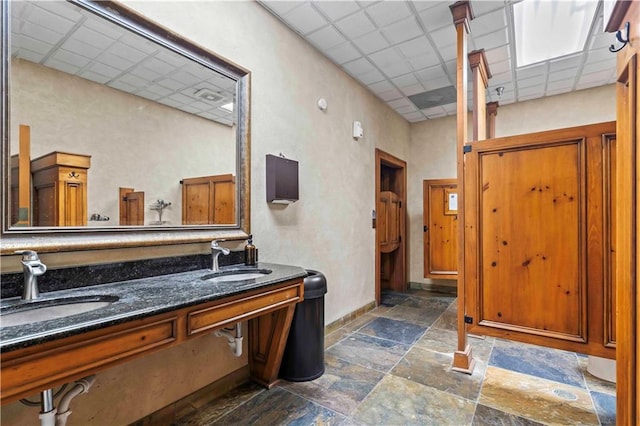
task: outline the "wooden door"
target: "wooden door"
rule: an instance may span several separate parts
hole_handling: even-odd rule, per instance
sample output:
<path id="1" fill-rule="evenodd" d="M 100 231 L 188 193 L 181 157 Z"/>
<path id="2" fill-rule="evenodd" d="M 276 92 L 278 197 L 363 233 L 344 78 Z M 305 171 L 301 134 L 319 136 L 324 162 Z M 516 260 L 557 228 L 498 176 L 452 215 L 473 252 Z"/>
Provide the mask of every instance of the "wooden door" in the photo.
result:
<path id="1" fill-rule="evenodd" d="M 401 239 L 400 222 L 400 208 L 401 204 L 399 196 L 395 193 L 391 191 L 382 191 L 379 196 L 378 211 L 378 220 L 380 236 L 380 242 L 379 247 L 381 252 L 386 253 L 390 253 L 399 248 Z"/>
<path id="2" fill-rule="evenodd" d="M 471 143 L 472 152 L 465 154 L 465 238 L 467 242 L 465 261 L 467 284 L 467 312 L 470 332 L 495 336 L 611 358 L 615 357 L 615 350 L 605 345 L 604 320 L 605 316 L 604 283 L 606 264 L 604 185 L 603 145 L 608 135 L 615 133 L 615 122 Z"/>
<path id="3" fill-rule="evenodd" d="M 74 180 L 65 180 L 60 182 L 60 191 L 62 195 L 58 208 L 60 209 L 58 214 L 61 219 L 61 226 L 86 226 L 87 222 L 86 199 L 86 183 Z"/>
<path id="4" fill-rule="evenodd" d="M 402 292 L 406 290 L 406 240 L 405 236 L 406 176 L 406 162 L 380 150 L 376 149 L 376 170 L 375 183 L 376 205 L 376 236 L 375 249 L 376 255 L 375 268 L 375 288 L 376 302 L 380 304 L 380 297 L 381 289 L 390 289 L 394 291 Z"/>
<path id="5" fill-rule="evenodd" d="M 125 188 L 121 187 L 119 190 L 119 224 L 122 226 L 144 226 L 144 207 L 145 193 L 141 191 L 135 191 L 134 188 Z"/>
<path id="6" fill-rule="evenodd" d="M 615 154 L 615 174 L 616 178 L 615 199 L 614 245 L 615 259 L 614 278 L 616 294 L 616 305 L 617 313 L 615 330 L 617 371 L 616 422 L 621 425 L 640 424 L 640 363 L 638 355 L 640 344 L 638 333 L 640 329 L 640 318 L 638 314 L 640 303 L 638 264 L 640 253 L 638 242 L 640 231 L 640 211 L 636 202 L 640 194 L 640 161 L 639 157 L 640 134 L 637 129 L 640 123 L 640 1 L 616 1 L 606 30 L 614 32 L 628 26 L 628 31 L 620 32 L 623 38 L 631 37 L 630 43 L 617 53 L 617 134 Z"/>
<path id="7" fill-rule="evenodd" d="M 434 279 L 457 279 L 457 272 L 458 241 L 457 234 L 457 183 L 456 179 L 423 180 L 423 217 L 424 277 Z"/>
<path id="8" fill-rule="evenodd" d="M 183 179 L 182 182 L 182 223 L 186 225 L 209 224 L 231 224 L 236 222 L 235 207 L 235 195 L 236 189 L 234 176 L 230 174 L 209 176 Z"/>

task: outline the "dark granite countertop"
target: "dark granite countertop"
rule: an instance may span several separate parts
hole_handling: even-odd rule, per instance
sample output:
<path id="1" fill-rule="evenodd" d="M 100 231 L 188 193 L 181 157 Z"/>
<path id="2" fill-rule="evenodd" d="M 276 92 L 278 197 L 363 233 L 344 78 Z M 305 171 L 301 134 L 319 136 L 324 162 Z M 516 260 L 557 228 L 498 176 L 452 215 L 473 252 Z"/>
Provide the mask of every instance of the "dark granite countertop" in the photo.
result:
<path id="1" fill-rule="evenodd" d="M 259 263 L 256 268 L 237 265 L 221 268 L 224 271 L 267 269 L 273 271 L 259 278 L 239 281 L 205 281 L 201 277 L 212 274 L 210 270 L 205 269 L 146 278 L 45 293 L 37 301 L 66 297 L 104 295 L 115 296 L 119 299 L 105 307 L 91 311 L 62 318 L 7 327 L 3 326 L 0 317 L 0 352 L 7 352 L 130 321 L 180 309 L 240 294 L 277 283 L 306 276 L 306 272 L 302 267 L 263 263 Z M 0 310 L 23 302 L 19 298 L 11 298 L 0 301 Z"/>

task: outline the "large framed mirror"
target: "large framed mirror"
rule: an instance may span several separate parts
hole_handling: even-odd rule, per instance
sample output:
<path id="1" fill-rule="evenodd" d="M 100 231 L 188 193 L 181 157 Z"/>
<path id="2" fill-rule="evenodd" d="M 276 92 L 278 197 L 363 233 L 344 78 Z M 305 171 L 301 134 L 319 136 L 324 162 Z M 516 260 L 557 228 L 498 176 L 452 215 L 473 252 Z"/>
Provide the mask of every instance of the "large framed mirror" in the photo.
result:
<path id="1" fill-rule="evenodd" d="M 52 251 L 194 242 L 220 238 L 242 238 L 249 233 L 250 127 L 250 72 L 167 30 L 115 2 L 82 0 L 26 1 L 2 3 L 2 203 L 2 254 L 23 248 Z"/>

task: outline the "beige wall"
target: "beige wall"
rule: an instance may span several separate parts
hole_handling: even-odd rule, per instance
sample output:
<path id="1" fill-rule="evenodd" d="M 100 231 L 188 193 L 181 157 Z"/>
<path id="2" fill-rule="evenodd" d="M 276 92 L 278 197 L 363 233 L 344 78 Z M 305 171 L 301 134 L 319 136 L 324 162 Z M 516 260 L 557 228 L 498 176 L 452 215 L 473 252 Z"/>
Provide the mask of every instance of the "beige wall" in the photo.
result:
<path id="1" fill-rule="evenodd" d="M 411 125 L 411 139 L 409 160 L 408 199 L 409 232 L 410 240 L 409 281 L 415 283 L 432 283 L 455 286 L 455 281 L 434 281 L 424 278 L 423 255 L 423 179 L 456 178 L 456 117 L 452 117 L 424 121 Z M 614 84 L 515 104 L 511 104 L 499 107 L 496 122 L 496 136 L 501 137 L 609 121 L 615 120 L 616 104 Z M 470 124 L 468 134 L 472 136 Z M 470 123 L 472 118 L 469 113 L 468 118 Z"/>
<path id="2" fill-rule="evenodd" d="M 111 226 L 119 224 L 118 187 L 128 187 L 145 192 L 145 225 L 159 220 L 158 212 L 149 209 L 149 205 L 160 199 L 173 203 L 163 213 L 163 221 L 168 225 L 180 225 L 182 221 L 182 187 L 179 182 L 183 178 L 231 173 L 235 175 L 235 127 L 230 127 L 99 84 L 24 60 L 12 60 L 11 115 L 12 155 L 18 152 L 18 125 L 23 124 L 31 126 L 31 159 L 55 151 L 91 155 L 91 166 L 88 172 L 88 216 L 94 213 L 110 217 L 109 221 L 89 222 L 89 226 Z"/>
<path id="3" fill-rule="evenodd" d="M 329 323 L 374 301 L 374 231 L 371 227 L 371 210 L 375 208 L 374 185 L 374 154 L 377 147 L 407 161 L 409 152 L 409 124 L 281 23 L 255 2 L 130 2 L 124 2 L 161 24 L 205 47 L 249 69 L 252 73 L 251 132 L 252 184 L 251 216 L 252 230 L 261 261 L 298 265 L 324 272 L 328 281 L 325 321 Z M 164 351 L 98 374 L 96 388 L 73 403 L 70 424 L 96 425 L 129 423 L 237 369 L 245 360 L 229 359 L 226 342 L 207 336 L 181 347 Z M 265 190 L 265 154 L 280 154 L 300 162 L 300 201 L 286 207 L 267 204 Z M 16 403 L 2 408 L 2 424 L 11 425 L 33 424 L 37 421 L 37 409 L 24 408 Z M 365 136 L 357 142 L 350 135 L 353 120 L 362 121 Z M 73 262 L 73 256 L 50 254 L 42 259 L 60 265 Z M 323 113 L 315 105 L 320 96 L 328 100 L 328 109 Z M 145 256 L 146 250 L 122 251 L 133 258 Z M 95 252 L 96 260 L 104 261 L 103 252 Z M 115 259 L 121 254 L 110 251 L 108 255 Z"/>

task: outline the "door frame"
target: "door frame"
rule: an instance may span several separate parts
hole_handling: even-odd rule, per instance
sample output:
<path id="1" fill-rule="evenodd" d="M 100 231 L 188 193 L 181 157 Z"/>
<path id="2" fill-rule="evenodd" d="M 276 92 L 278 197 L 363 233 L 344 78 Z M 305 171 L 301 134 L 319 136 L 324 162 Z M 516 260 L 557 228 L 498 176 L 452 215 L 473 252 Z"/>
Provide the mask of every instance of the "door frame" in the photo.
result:
<path id="1" fill-rule="evenodd" d="M 375 203 L 376 211 L 378 206 L 378 197 L 382 187 L 381 176 L 382 166 L 387 166 L 396 170 L 397 183 L 396 188 L 401 204 L 401 225 L 400 229 L 401 237 L 400 247 L 398 248 L 402 266 L 399 279 L 402 284 L 402 291 L 406 291 L 407 285 L 407 268 L 408 252 L 407 248 L 406 215 L 407 181 L 406 162 L 388 153 L 376 148 L 375 153 Z M 380 273 L 381 267 L 381 253 L 379 249 L 380 237 L 379 228 L 376 226 L 374 251 L 375 253 L 375 296 L 376 304 L 380 305 L 381 291 Z"/>

